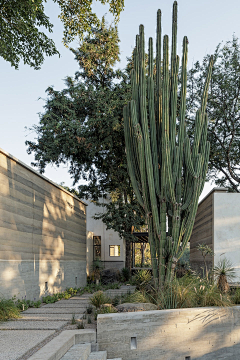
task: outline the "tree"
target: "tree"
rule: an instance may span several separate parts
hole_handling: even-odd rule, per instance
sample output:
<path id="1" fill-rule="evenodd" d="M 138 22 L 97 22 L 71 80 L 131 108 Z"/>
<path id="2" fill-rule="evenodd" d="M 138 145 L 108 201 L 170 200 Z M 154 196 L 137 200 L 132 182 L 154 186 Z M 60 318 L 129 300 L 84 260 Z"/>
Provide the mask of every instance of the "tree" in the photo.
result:
<path id="1" fill-rule="evenodd" d="M 214 62 L 212 76 L 209 90 L 208 101 L 206 111 L 209 117 L 208 138 L 211 144 L 208 175 L 208 179 L 213 181 L 218 185 L 227 187 L 231 191 L 240 192 L 240 164 L 239 160 L 240 146 L 240 53 L 239 42 L 237 38 L 233 36 L 233 39 L 225 44 L 219 44 L 216 49 L 214 55 Z M 203 63 L 196 62 L 193 67 L 189 72 L 188 101 L 188 110 L 189 126 L 191 129 L 192 123 L 192 113 L 199 106 L 203 84 L 203 80 L 206 74 L 207 65 L 209 58 L 209 54 L 203 58 Z"/>
<path id="2" fill-rule="evenodd" d="M 106 212 L 98 216 L 106 225 L 119 233 L 126 241 L 126 266 L 131 267 L 130 240 L 134 239 L 132 234 L 133 226 L 141 225 L 143 221 L 141 211 L 136 201 L 127 171 L 123 128 L 122 109 L 130 97 L 129 74 L 118 70 L 114 71 L 113 67 L 118 59 L 119 53 L 117 29 L 111 26 L 107 28 L 104 20 L 99 28 L 92 29 L 92 34 L 87 35 L 79 49 L 74 52 L 81 68 L 75 75 L 74 79 L 70 77 L 66 79 L 66 88 L 61 91 L 56 91 L 51 87 L 47 89 L 48 98 L 45 107 L 45 113 L 40 116 L 40 124 L 33 127 L 38 136 L 35 142 L 27 141 L 29 153 L 34 153 L 36 162 L 32 165 L 38 166 L 42 173 L 48 163 L 57 164 L 69 162 L 69 171 L 74 181 L 74 186 L 81 179 L 88 180 L 88 185 L 79 186 L 77 193 L 79 197 L 89 198 L 101 206 L 100 198 L 110 196 L 110 202 L 105 204 Z"/>
<path id="3" fill-rule="evenodd" d="M 53 30 L 53 26 L 44 12 L 44 4 L 45 0 L 0 0 L 0 26 L 1 30 L 0 39 L 0 55 L 14 67 L 18 69 L 20 59 L 35 69 L 39 69 L 44 60 L 44 55 L 51 56 L 56 54 L 60 55 L 54 43 L 44 32 L 40 31 L 40 27 L 44 27 L 50 34 Z M 60 6 L 60 18 L 64 25 L 63 40 L 64 45 L 68 46 L 71 41 L 77 36 L 82 39 L 85 32 L 91 31 L 92 26 L 100 26 L 100 21 L 92 10 L 92 0 L 52 0 Z M 110 11 L 114 16 L 116 22 L 119 18 L 119 16 L 124 7 L 124 0 L 99 0 L 103 4 L 109 4 Z"/>
<path id="4" fill-rule="evenodd" d="M 163 58 L 161 52 L 161 11 L 158 10 L 157 19 L 156 75 L 153 77 L 153 40 L 149 37 L 148 75 L 146 82 L 145 67 L 145 50 L 144 27 L 140 24 L 140 33 L 136 38 L 136 46 L 134 50 L 134 67 L 131 78 L 132 94 L 132 100 L 125 106 L 123 111 L 128 169 L 134 191 L 147 220 L 149 229 L 149 238 L 155 287 L 161 287 L 172 279 L 174 268 L 182 255 L 191 235 L 198 206 L 198 200 L 204 186 L 209 156 L 210 145 L 207 139 L 207 125 L 208 121 L 205 112 L 213 58 L 210 61 L 200 107 L 196 114 L 194 140 L 191 147 L 189 136 L 186 131 L 185 113 L 186 107 L 187 63 L 188 40 L 185 36 L 183 40 L 180 104 L 179 116 L 177 116 L 179 58 L 176 53 L 177 47 L 177 1 L 174 1 L 173 8 L 171 62 L 169 60 L 169 40 L 166 34 L 163 39 Z"/>

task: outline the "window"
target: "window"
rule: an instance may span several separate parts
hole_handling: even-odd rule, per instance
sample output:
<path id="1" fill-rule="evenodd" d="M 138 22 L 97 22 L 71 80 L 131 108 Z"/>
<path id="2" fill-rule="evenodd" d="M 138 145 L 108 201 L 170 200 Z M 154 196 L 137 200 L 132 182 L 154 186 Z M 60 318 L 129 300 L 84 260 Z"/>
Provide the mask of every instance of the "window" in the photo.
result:
<path id="1" fill-rule="evenodd" d="M 93 260 L 101 260 L 101 236 L 93 236 Z"/>
<path id="2" fill-rule="evenodd" d="M 109 254 L 111 257 L 114 256 L 120 256 L 120 245 L 110 245 L 109 248 Z"/>

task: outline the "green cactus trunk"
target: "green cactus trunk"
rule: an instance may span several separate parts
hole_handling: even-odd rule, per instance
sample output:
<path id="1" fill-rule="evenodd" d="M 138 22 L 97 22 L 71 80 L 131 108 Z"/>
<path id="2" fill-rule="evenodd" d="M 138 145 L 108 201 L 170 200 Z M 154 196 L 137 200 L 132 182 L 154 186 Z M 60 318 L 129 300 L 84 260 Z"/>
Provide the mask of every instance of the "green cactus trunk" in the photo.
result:
<path id="1" fill-rule="evenodd" d="M 169 66 L 169 42 L 167 34 L 163 39 L 163 60 L 161 54 L 161 11 L 158 10 L 157 19 L 156 64 L 154 72 L 153 49 L 153 40 L 149 38 L 148 73 L 146 77 L 145 60 L 144 27 L 140 24 L 140 33 L 136 38 L 136 46 L 134 50 L 134 69 L 131 76 L 132 92 L 132 101 L 124 109 L 124 125 L 128 170 L 137 200 L 144 210 L 149 231 L 149 239 L 151 251 L 153 274 L 156 286 L 160 286 L 171 279 L 173 271 L 191 236 L 198 205 L 198 200 L 204 185 L 208 164 L 210 145 L 207 139 L 207 130 L 208 120 L 205 113 L 209 83 L 212 69 L 213 59 L 211 58 L 202 98 L 202 104 L 196 115 L 194 140 L 191 144 L 186 131 L 185 116 L 186 106 L 187 62 L 188 41 L 186 36 L 183 40 L 183 49 L 181 79 L 180 108 L 177 104 L 178 100 L 178 82 L 179 58 L 176 54 L 177 38 L 177 3 L 175 0 L 173 8 L 171 62 Z"/>

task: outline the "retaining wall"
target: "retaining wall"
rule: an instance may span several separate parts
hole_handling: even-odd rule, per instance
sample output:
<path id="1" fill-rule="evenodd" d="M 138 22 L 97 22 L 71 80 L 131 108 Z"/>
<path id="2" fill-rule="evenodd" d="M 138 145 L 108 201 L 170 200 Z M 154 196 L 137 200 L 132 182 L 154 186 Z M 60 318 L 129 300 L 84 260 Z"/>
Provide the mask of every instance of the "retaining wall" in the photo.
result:
<path id="1" fill-rule="evenodd" d="M 209 360 L 221 358 L 222 359 L 239 359 L 240 349 L 240 306 L 235 307 L 226 309 L 218 308 L 199 308 L 149 311 L 130 313 L 104 314 L 98 315 L 97 326 L 97 341 L 99 346 L 99 350 L 106 350 L 110 359 L 120 357 L 124 360 L 191 360 L 196 359 Z"/>
<path id="2" fill-rule="evenodd" d="M 43 295 L 63 290 L 67 287 L 84 286 L 86 282 L 86 204 L 65 190 L 9 154 L 0 149 L 0 275 L 0 295 L 9 298 L 15 295 L 19 298 L 37 299 Z"/>

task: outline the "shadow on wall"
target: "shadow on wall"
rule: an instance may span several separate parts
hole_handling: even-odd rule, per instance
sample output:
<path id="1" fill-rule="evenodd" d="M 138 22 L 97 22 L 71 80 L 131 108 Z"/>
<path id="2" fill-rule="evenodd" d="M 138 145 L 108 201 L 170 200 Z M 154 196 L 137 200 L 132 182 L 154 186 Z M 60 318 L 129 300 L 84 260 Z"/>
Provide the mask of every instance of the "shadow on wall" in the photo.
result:
<path id="1" fill-rule="evenodd" d="M 0 267 L 1 275 L 0 286 L 1 296 L 10 297 L 15 295 L 19 298 L 26 297 L 32 299 L 51 293 L 62 291 L 66 287 L 83 286 L 86 281 L 86 208 L 84 204 L 60 188 L 54 185 L 43 177 L 30 170 L 14 159 L 0 152 Z"/>
<path id="2" fill-rule="evenodd" d="M 98 317 L 98 326 L 97 326 L 99 350 L 107 350 L 109 358 L 120 357 L 124 360 L 167 360 L 200 359 L 204 360 L 217 359 L 239 359 L 240 341 L 239 333 L 240 319 L 240 306 L 232 308 L 199 308 L 153 311 L 133 313 L 100 315 Z"/>

